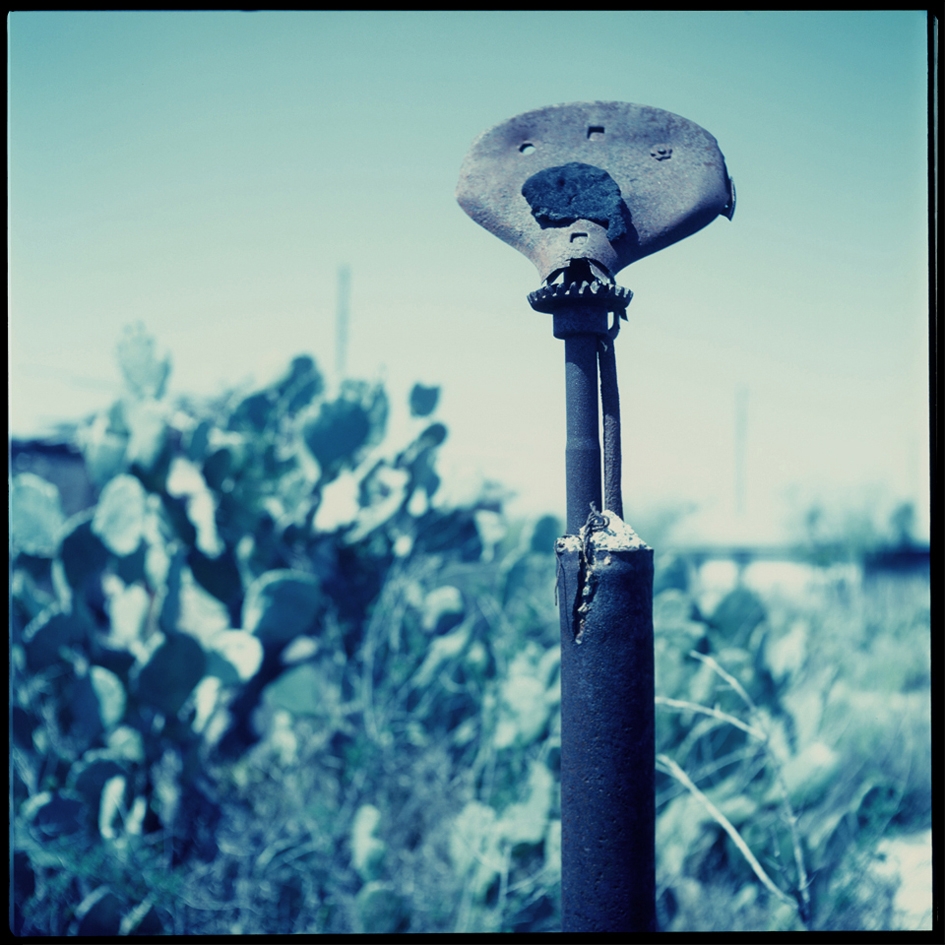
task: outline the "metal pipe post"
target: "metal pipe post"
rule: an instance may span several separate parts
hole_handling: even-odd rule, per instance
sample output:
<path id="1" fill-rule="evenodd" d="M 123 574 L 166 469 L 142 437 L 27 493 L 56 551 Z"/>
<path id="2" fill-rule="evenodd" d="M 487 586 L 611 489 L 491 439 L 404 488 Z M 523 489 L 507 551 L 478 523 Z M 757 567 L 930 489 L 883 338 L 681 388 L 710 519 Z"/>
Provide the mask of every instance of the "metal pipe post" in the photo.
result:
<path id="1" fill-rule="evenodd" d="M 608 499 L 619 506 L 619 422 L 612 337 L 608 338 L 606 306 L 562 305 L 554 314 L 554 334 L 565 341 L 567 414 L 567 535 L 558 541 L 562 695 L 561 706 L 562 918 L 564 932 L 655 931 L 654 671 L 652 609 L 653 553 L 622 520 L 620 510 L 610 508 L 602 515 L 597 363 L 602 339 L 610 342 L 610 360 L 602 359 L 605 412 L 610 422 Z"/>
<path id="2" fill-rule="evenodd" d="M 599 511 L 602 507 L 600 442 L 598 431 L 598 403 L 597 336 L 593 334 L 573 334 L 565 337 L 566 428 L 567 532 L 575 536 L 584 525 L 592 506 Z"/>
<path id="3" fill-rule="evenodd" d="M 655 912 L 654 681 L 652 605 L 653 553 L 615 515 L 602 531 L 586 530 L 584 540 L 566 537 L 558 541 L 561 636 L 561 686 L 562 931 L 569 932 L 651 932 L 657 929 Z"/>

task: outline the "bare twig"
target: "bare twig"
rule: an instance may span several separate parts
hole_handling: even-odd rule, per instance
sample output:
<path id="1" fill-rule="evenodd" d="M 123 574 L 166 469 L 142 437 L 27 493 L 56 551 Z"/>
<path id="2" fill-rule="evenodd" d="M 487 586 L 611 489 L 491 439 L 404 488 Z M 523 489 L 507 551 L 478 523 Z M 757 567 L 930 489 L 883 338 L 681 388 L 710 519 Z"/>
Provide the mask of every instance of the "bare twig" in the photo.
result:
<path id="1" fill-rule="evenodd" d="M 809 880 L 804 861 L 803 852 L 797 827 L 797 817 L 790 802 L 787 787 L 783 779 L 780 763 L 771 751 L 767 734 L 758 722 L 759 712 L 757 707 L 740 683 L 711 657 L 691 650 L 690 656 L 706 664 L 730 686 L 742 699 L 750 711 L 753 721 L 762 735 L 765 751 L 774 774 L 781 796 L 784 816 L 789 828 L 798 880 L 797 886 L 798 896 L 797 906 L 802 920 L 806 925 L 810 917 L 810 907 Z"/>
<path id="2" fill-rule="evenodd" d="M 726 832 L 749 864 L 756 875 L 765 887 L 780 900 L 797 908 L 797 902 L 777 887 L 765 871 L 735 827 L 731 823 L 675 762 L 666 755 L 660 754 L 656 759 L 659 768 L 682 783 Z"/>
<path id="3" fill-rule="evenodd" d="M 699 716 L 694 719 L 690 730 L 683 741 L 677 748 L 677 756 L 681 763 L 685 763 L 696 745 L 708 734 L 726 724 L 710 717 Z"/>
<path id="4" fill-rule="evenodd" d="M 689 656 L 698 660 L 706 664 L 729 685 L 732 689 L 738 693 L 745 703 L 752 711 L 756 711 L 757 708 L 753 701 L 738 681 L 730 674 L 721 667 L 712 657 L 694 650 L 689 653 Z"/>
<path id="5" fill-rule="evenodd" d="M 711 763 L 702 765 L 692 773 L 692 778 L 696 781 L 701 781 L 727 766 L 763 755 L 763 750 L 753 746 L 748 748 L 741 748 L 716 759 Z M 655 797 L 658 811 L 676 797 L 685 792 L 686 788 L 677 782 L 675 782 Z M 762 761 L 762 765 L 766 762 Z"/>
<path id="6" fill-rule="evenodd" d="M 781 772 L 780 765 L 772 758 L 775 775 L 781 796 L 785 819 L 787 821 L 791 836 L 793 852 L 798 876 L 798 882 L 799 906 L 802 920 L 806 925 L 810 918 L 810 897 L 809 888 L 810 882 L 806 871 L 800 839 L 797 827 L 797 817 L 790 802 L 787 787 Z"/>
<path id="7" fill-rule="evenodd" d="M 678 700 L 660 696 L 655 696 L 655 704 L 682 711 L 687 711 L 707 715 L 732 725 L 761 741 L 765 741 L 767 737 L 765 733 L 741 721 L 736 717 L 715 708 L 710 708 L 703 705 L 682 700 Z"/>

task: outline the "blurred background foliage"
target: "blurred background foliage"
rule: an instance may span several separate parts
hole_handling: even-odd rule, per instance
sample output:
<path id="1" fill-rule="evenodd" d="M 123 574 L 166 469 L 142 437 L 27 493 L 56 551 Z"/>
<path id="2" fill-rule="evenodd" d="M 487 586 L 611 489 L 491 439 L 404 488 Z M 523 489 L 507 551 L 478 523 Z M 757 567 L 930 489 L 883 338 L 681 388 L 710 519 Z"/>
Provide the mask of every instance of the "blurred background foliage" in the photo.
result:
<path id="1" fill-rule="evenodd" d="M 168 363 L 142 328 L 128 330 L 117 351 L 125 386 L 123 398 L 75 432 L 76 463 L 57 477 L 15 467 L 11 485 L 11 736 L 13 811 L 13 927 L 20 934 L 554 931 L 560 927 L 559 688 L 553 545 L 563 525 L 550 516 L 530 523 L 508 521 L 496 493 L 454 508 L 439 504 L 435 454 L 448 433 L 435 416 L 439 389 L 416 384 L 408 398 L 414 434 L 398 446 L 385 435 L 389 406 L 383 386 L 350 380 L 330 391 L 312 357 L 297 357 L 271 386 L 203 405 L 167 399 Z M 890 840 L 928 830 L 931 816 L 928 579 L 865 582 L 827 578 L 805 597 L 762 597 L 740 583 L 704 615 L 692 569 L 680 557 L 659 557 L 656 586 L 658 908 L 664 929 L 881 929 L 901 923 L 900 876 L 876 869 Z M 328 490 L 346 482 L 356 499 L 346 521 L 322 519 Z"/>

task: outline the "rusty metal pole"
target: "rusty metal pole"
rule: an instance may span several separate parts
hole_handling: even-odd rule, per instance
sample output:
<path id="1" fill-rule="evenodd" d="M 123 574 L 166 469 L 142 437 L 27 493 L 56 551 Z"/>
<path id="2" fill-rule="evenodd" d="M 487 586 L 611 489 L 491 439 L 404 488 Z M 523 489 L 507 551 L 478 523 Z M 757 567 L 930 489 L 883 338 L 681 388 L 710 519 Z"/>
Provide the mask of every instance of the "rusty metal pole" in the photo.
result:
<path id="1" fill-rule="evenodd" d="M 630 295 L 600 282 L 593 295 L 578 263 L 567 268 L 562 287 L 531 294 L 532 307 L 554 314 L 554 335 L 565 342 L 567 430 L 566 450 L 568 534 L 557 542 L 561 661 L 562 928 L 566 931 L 655 931 L 654 690 L 652 608 L 653 554 L 612 509 L 601 510 L 601 469 L 598 430 L 598 358 L 604 367 L 604 345 L 613 345 L 614 329 L 608 329 L 608 312 L 622 313 Z M 608 502 L 620 506 L 619 485 L 610 484 Z M 614 447 L 604 453 L 610 466 Z"/>
<path id="2" fill-rule="evenodd" d="M 653 553 L 623 522 L 605 514 L 589 524 L 580 540 L 568 535 L 557 542 L 561 598 L 561 697 L 562 927 L 564 931 L 601 932 L 656 931 L 655 898 L 654 703 L 652 601 Z"/>
<path id="3" fill-rule="evenodd" d="M 613 276 L 625 266 L 699 230 L 720 214 L 732 218 L 735 192 L 714 138 L 698 125 L 659 109 L 619 102 L 592 102 L 549 107 L 517 116 L 480 135 L 465 160 L 457 190 L 458 203 L 477 222 L 525 254 L 537 267 L 544 284 L 528 297 L 533 309 L 553 315 L 555 336 L 565 341 L 566 410 L 567 534 L 557 541 L 562 693 L 561 704 L 562 927 L 565 932 L 651 932 L 656 930 L 655 894 L 654 705 L 652 598 L 653 553 L 621 519 L 619 416 L 613 341 L 632 293 L 614 283 Z M 598 362 L 604 418 L 604 509 L 602 499 L 598 398 Z"/>

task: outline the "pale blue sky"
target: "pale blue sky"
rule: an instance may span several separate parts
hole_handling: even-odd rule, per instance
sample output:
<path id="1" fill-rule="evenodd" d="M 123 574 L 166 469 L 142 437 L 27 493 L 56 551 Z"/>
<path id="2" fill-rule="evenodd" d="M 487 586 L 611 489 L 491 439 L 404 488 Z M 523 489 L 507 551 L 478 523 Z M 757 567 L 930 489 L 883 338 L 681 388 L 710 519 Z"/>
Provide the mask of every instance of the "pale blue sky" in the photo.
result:
<path id="1" fill-rule="evenodd" d="M 304 350 L 332 369 L 338 265 L 352 266 L 350 372 L 387 380 L 396 398 L 415 380 L 443 384 L 442 416 L 452 431 L 442 458 L 455 487 L 485 476 L 516 490 L 521 511 L 563 511 L 563 352 L 547 317 L 532 313 L 524 297 L 539 284 L 530 262 L 466 218 L 453 199 L 460 163 L 478 133 L 518 113 L 550 104 L 595 99 L 629 101 L 670 110 L 702 125 L 717 138 L 739 191 L 735 221 L 720 219 L 693 237 L 622 271 L 618 280 L 636 293 L 617 350 L 625 423 L 625 488 L 628 519 L 683 500 L 699 504 L 694 531 L 737 527 L 769 537 L 813 499 L 851 508 L 913 499 L 928 514 L 926 21 L 924 12 L 547 13 L 14 13 L 9 16 L 9 205 L 11 430 L 25 435 L 59 419 L 75 419 L 108 403 L 119 387 L 113 352 L 124 325 L 140 319 L 174 357 L 173 390 L 201 394 L 271 374 Z M 734 403 L 740 387 L 748 390 L 746 516 L 735 521 Z"/>

